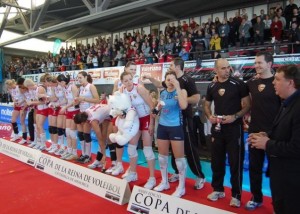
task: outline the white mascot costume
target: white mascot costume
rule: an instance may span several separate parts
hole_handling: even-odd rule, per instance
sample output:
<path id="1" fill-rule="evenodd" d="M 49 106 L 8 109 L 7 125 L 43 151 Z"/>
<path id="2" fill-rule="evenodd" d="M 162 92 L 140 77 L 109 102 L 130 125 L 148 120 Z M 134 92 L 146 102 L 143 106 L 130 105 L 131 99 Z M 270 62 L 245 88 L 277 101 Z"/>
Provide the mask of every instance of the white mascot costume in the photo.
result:
<path id="1" fill-rule="evenodd" d="M 110 114 L 113 118 L 117 117 L 115 124 L 118 128 L 118 132 L 110 134 L 109 137 L 112 143 L 117 143 L 122 146 L 126 144 L 136 135 L 139 130 L 139 119 L 135 108 L 133 106 L 132 108 L 130 97 L 127 95 L 118 91 L 111 96 L 109 96 L 109 100 L 108 103 L 111 109 Z"/>

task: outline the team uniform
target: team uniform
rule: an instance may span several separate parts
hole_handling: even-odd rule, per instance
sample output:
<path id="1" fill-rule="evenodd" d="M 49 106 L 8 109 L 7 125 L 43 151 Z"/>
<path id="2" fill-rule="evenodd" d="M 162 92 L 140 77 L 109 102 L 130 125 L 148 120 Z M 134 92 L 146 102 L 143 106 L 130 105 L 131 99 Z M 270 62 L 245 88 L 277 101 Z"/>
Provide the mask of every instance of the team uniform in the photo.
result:
<path id="1" fill-rule="evenodd" d="M 177 98 L 177 94 L 176 90 L 169 92 L 167 90 L 163 90 L 160 94 L 160 100 L 164 102 L 165 104 L 162 108 L 160 112 L 159 122 L 157 130 L 157 137 L 158 139 L 167 140 L 180 140 L 178 141 L 184 140 L 183 126 L 182 116 L 182 112 L 179 105 Z"/>
<path id="2" fill-rule="evenodd" d="M 17 111 L 21 111 L 23 106 L 25 105 L 25 98 L 22 93 L 21 94 L 18 84 L 14 89 L 10 89 L 9 92 L 13 100 L 14 104 L 14 110 Z"/>
<path id="3" fill-rule="evenodd" d="M 85 111 L 88 115 L 88 121 L 95 121 L 95 120 L 99 122 L 100 125 L 104 120 L 108 120 L 110 118 L 109 114 L 110 110 L 110 107 L 108 105 L 104 104 L 97 104 L 90 107 Z"/>
<path id="4" fill-rule="evenodd" d="M 89 98 L 93 98 L 92 92 L 91 92 L 90 88 L 91 84 L 89 83 L 85 86 L 81 86 L 80 88 L 79 95 L 80 97 Z M 87 109 L 93 105 L 94 104 L 85 101 L 81 101 L 79 105 L 80 109 L 80 112 L 84 112 Z"/>
<path id="5" fill-rule="evenodd" d="M 130 97 L 132 105 L 136 110 L 140 121 L 140 129 L 141 131 L 150 129 L 149 128 L 150 120 L 150 108 L 145 102 L 141 96 L 137 91 L 137 84 L 134 84 L 133 89 L 130 91 L 129 91 L 125 88 L 123 89 L 123 93 L 127 94 Z"/>
<path id="6" fill-rule="evenodd" d="M 249 133 L 267 132 L 267 133 L 271 130 L 275 115 L 278 113 L 281 103 L 280 97 L 276 95 L 273 83 L 274 77 L 264 79 L 250 79 L 247 83 L 251 97 L 252 102 L 251 109 L 251 119 L 248 131 Z M 263 203 L 262 184 L 262 170 L 264 162 L 265 156 L 265 151 L 258 149 L 249 147 L 249 164 L 250 186 L 253 199 L 252 197 L 251 201 L 258 203 Z"/>
<path id="7" fill-rule="evenodd" d="M 197 177 L 198 184 L 194 186 L 197 189 L 203 188 L 201 187 L 204 183 L 203 179 L 205 178 L 204 172 L 203 174 L 202 169 L 200 162 L 198 150 L 199 147 L 197 142 L 194 137 L 193 122 L 193 116 L 192 105 L 188 104 L 187 108 L 184 110 L 182 110 L 183 121 L 184 141 L 184 148 L 188 164 L 191 170 Z M 182 75 L 182 76 L 177 79 L 180 85 L 180 89 L 185 89 L 187 92 L 187 97 L 189 97 L 198 93 L 194 80 L 190 77 L 185 74 Z M 180 172 L 178 172 L 175 160 L 173 153 L 172 154 L 172 166 L 175 171 L 176 176 Z M 163 85 L 166 89 L 164 81 Z M 169 181 L 172 181 L 172 177 L 171 180 Z"/>
<path id="8" fill-rule="evenodd" d="M 68 84 L 68 85 L 64 91 L 65 97 L 67 100 L 67 105 L 72 104 L 75 98 L 73 95 L 72 90 L 72 85 L 74 84 Z M 79 113 L 79 109 L 74 106 L 69 106 L 71 107 L 68 107 L 65 114 L 66 114 L 66 119 L 73 119 L 76 114 Z"/>
<path id="9" fill-rule="evenodd" d="M 215 130 L 216 123 L 212 125 L 212 136 L 214 139 L 212 143 L 212 156 L 211 165 L 213 173 L 212 180 L 212 186 L 215 192 L 224 192 L 223 182 L 225 174 L 225 164 L 226 152 L 228 155 L 231 174 L 232 196 L 233 197 L 241 201 L 243 168 L 244 146 L 242 138 L 242 119 L 240 118 L 229 124 L 222 124 L 220 132 Z M 216 115 L 233 115 L 242 109 L 241 103 L 241 99 L 248 96 L 249 94 L 246 84 L 243 81 L 230 77 L 224 82 L 213 82 L 209 84 L 207 91 L 206 100 L 210 102 L 214 101 L 215 111 L 214 111 Z"/>
<path id="10" fill-rule="evenodd" d="M 53 90 L 54 94 L 57 99 L 57 101 L 53 102 L 51 102 L 51 106 L 54 106 L 50 108 L 49 107 L 51 113 L 52 114 L 48 113 L 53 116 L 58 116 L 60 113 L 59 112 L 62 106 L 63 107 L 65 104 L 65 97 L 64 88 L 61 86 L 59 85 L 53 88 Z M 64 115 L 65 114 L 60 114 L 62 115 Z"/>
<path id="11" fill-rule="evenodd" d="M 37 112 L 36 110 L 36 114 L 42 115 L 46 117 L 48 116 L 49 112 L 48 105 L 45 103 L 41 104 L 39 104 L 36 106 Z M 39 92 L 38 91 L 39 87 L 45 87 L 42 85 L 38 85 L 38 86 L 35 93 L 36 93 L 36 100 L 39 100 L 38 96 Z M 47 95 L 47 97 L 49 93 L 50 93 L 48 90 Z"/>

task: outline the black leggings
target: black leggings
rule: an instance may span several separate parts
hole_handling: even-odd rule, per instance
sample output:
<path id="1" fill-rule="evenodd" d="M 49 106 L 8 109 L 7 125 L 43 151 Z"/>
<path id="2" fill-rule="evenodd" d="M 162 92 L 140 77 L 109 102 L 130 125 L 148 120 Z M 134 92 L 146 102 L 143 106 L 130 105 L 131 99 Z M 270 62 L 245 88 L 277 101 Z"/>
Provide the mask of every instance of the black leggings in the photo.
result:
<path id="1" fill-rule="evenodd" d="M 30 137 L 30 141 L 34 141 L 34 109 L 31 109 L 28 114 L 28 128 Z"/>

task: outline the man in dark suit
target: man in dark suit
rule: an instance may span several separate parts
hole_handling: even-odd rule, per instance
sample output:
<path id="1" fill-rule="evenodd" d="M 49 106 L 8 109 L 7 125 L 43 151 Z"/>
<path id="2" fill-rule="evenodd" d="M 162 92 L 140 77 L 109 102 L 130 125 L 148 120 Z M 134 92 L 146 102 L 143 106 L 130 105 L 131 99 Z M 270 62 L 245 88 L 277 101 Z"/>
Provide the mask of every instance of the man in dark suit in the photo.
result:
<path id="1" fill-rule="evenodd" d="M 280 96 L 283 100 L 281 107 L 278 114 L 275 119 L 270 133 L 263 132 L 250 134 L 248 141 L 253 148 L 264 149 L 269 157 L 270 165 L 270 180 L 273 204 L 274 210 L 276 214 L 294 214 L 299 213 L 299 203 L 300 181 L 300 130 L 300 69 L 294 65 L 289 65 L 278 68 L 273 83 L 275 88 L 276 94 Z"/>

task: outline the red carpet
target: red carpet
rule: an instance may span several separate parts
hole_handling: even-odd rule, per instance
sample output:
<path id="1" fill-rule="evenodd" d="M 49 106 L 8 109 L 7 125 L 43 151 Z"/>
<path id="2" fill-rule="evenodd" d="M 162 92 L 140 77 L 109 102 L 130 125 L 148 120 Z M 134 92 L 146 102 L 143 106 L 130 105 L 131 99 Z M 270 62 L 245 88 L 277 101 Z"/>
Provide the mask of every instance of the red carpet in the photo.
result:
<path id="1" fill-rule="evenodd" d="M 1 184 L 0 188 L 1 196 L 0 205 L 2 214 L 11 213 L 32 213 L 71 213 L 127 213 L 127 204 L 121 206 L 108 201 L 94 195 L 69 184 L 36 170 L 32 167 L 4 155 L 0 153 L 0 170 Z M 226 193 L 227 197 L 216 202 L 210 202 L 205 198 L 212 190 L 208 182 L 202 190 L 193 190 L 194 181 L 187 178 L 186 190 L 186 194 L 183 198 L 185 199 L 237 213 L 247 213 L 272 214 L 271 198 L 267 197 L 264 198 L 264 205 L 256 211 L 245 211 L 243 202 L 242 208 L 232 208 L 229 206 L 230 194 L 230 189 L 226 187 Z M 131 184 L 131 188 L 135 185 L 143 185 L 148 176 L 148 170 L 143 167 L 138 167 L 139 180 Z M 250 194 L 244 191 L 242 201 L 244 202 L 250 198 Z M 171 184 L 171 190 L 165 192 L 169 194 L 174 191 L 177 184 Z M 160 172 L 158 170 L 155 177 L 160 178 Z M 127 167 L 128 163 L 123 165 Z"/>

